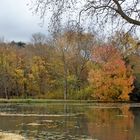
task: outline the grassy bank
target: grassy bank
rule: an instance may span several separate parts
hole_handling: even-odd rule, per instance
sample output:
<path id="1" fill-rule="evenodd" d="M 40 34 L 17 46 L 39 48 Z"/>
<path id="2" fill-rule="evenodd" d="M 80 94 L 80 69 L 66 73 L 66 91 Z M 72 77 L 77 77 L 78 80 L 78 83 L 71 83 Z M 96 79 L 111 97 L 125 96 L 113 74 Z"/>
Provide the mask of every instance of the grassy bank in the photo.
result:
<path id="1" fill-rule="evenodd" d="M 131 101 L 104 101 L 90 100 L 66 100 L 52 99 L 0 99 L 0 103 L 134 103 Z"/>
<path id="2" fill-rule="evenodd" d="M 69 100 L 55 99 L 0 99 L 0 103 L 93 103 L 98 101 L 88 100 Z"/>

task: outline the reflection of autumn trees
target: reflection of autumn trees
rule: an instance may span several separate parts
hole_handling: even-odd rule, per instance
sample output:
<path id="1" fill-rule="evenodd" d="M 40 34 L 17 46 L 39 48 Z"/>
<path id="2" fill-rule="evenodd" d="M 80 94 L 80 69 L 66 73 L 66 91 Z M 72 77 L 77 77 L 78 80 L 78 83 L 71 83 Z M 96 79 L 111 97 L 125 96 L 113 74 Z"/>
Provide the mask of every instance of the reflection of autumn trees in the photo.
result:
<path id="1" fill-rule="evenodd" d="M 112 140 L 110 139 L 117 140 L 131 140 L 135 137 L 134 136 L 131 132 L 133 130 L 134 126 L 134 117 L 132 113 L 132 112 L 129 111 L 129 107 L 128 105 L 124 105 L 119 108 L 114 107 L 110 108 L 106 107 L 102 108 L 94 108 L 89 110 L 86 114 L 89 120 L 88 125 L 88 130 L 90 134 L 93 138 L 95 138 L 103 140 Z"/>
<path id="2" fill-rule="evenodd" d="M 140 131 L 139 133 L 140 127 L 140 107 L 130 107 L 129 111 L 130 109 L 130 111 L 134 116 L 134 125 L 135 123 L 134 127 L 133 132 L 135 135 L 135 139 L 139 139 L 140 135 Z"/>

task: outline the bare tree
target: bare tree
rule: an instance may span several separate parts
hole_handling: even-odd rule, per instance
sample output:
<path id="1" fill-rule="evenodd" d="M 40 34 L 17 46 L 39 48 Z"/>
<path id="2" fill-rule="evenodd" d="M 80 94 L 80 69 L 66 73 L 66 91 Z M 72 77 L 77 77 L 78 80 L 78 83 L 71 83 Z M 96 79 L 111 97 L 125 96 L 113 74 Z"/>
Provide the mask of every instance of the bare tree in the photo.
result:
<path id="1" fill-rule="evenodd" d="M 31 42 L 35 45 L 41 45 L 45 44 L 47 40 L 46 41 L 46 37 L 45 34 L 41 33 L 35 33 L 32 35 Z"/>
<path id="2" fill-rule="evenodd" d="M 84 15 L 92 16 L 94 20 L 95 22 L 95 19 L 98 23 L 100 22 L 102 26 L 104 21 L 104 24 L 109 22 L 118 26 L 117 24 L 122 25 L 129 23 L 131 30 L 134 26 L 136 27 L 140 26 L 140 0 L 81 0 L 83 1 L 79 0 L 34 0 L 36 1 L 32 1 L 33 5 L 33 9 L 34 8 L 36 13 L 39 13 L 41 18 L 44 18 L 48 12 L 49 10 L 52 14 L 52 19 L 55 24 L 57 20 L 58 22 L 61 17 L 62 19 L 62 15 L 67 13 L 68 12 L 74 14 L 76 14 L 76 12 L 79 16 L 79 22 L 82 17 L 84 17 L 84 21 L 85 19 Z"/>
<path id="3" fill-rule="evenodd" d="M 5 41 L 5 40 L 4 36 L 1 36 L 0 39 L 0 44 L 4 43 Z"/>

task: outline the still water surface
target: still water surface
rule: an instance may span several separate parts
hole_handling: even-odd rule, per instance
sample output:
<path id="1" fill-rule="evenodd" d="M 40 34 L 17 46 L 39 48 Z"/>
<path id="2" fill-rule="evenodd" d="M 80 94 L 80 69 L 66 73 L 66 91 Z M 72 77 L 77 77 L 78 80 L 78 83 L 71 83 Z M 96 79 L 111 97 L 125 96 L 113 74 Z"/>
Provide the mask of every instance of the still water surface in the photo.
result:
<path id="1" fill-rule="evenodd" d="M 0 104 L 0 131 L 5 132 L 9 132 L 19 134 L 25 137 L 26 140 L 140 140 L 140 104 L 102 104 L 104 103 L 98 104 L 97 103 L 91 104 L 54 104 L 27 104 L 22 105 L 22 104 L 17 105 L 11 104 L 13 105 L 7 104 Z"/>

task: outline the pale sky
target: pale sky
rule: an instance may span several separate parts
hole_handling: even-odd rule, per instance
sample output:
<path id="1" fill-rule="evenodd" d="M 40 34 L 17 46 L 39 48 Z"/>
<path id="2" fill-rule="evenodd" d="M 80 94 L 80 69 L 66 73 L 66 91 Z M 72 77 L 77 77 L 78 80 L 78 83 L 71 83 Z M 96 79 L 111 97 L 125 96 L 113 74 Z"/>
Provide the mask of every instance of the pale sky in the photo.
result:
<path id="1" fill-rule="evenodd" d="M 20 41 L 29 42 L 31 39 L 31 35 L 34 33 L 40 32 L 46 34 L 47 36 L 48 32 L 48 26 L 47 21 L 46 20 L 44 25 L 42 28 L 39 24 L 41 23 L 41 21 L 38 15 L 33 15 L 32 10 L 28 10 L 30 9 L 30 6 L 26 4 L 30 3 L 30 0 L 0 0 L 0 38 L 2 38 L 4 37 L 6 41 L 11 41 L 15 40 L 16 41 Z M 49 19 L 49 17 L 45 17 L 45 20 Z"/>
<path id="2" fill-rule="evenodd" d="M 41 20 L 40 20 L 39 16 L 35 15 L 33 15 L 31 10 L 28 10 L 31 8 L 27 5 L 29 2 L 29 0 L 0 0 L 0 37 L 4 37 L 6 41 L 13 41 L 11 40 L 19 41 L 23 41 L 27 42 L 30 41 L 31 37 L 32 34 L 35 33 L 40 32 L 46 34 L 47 34 L 47 23 L 42 27 L 40 27 Z"/>

